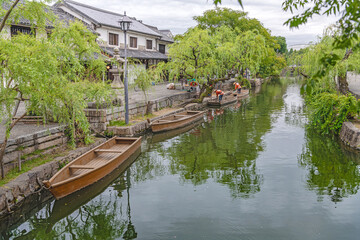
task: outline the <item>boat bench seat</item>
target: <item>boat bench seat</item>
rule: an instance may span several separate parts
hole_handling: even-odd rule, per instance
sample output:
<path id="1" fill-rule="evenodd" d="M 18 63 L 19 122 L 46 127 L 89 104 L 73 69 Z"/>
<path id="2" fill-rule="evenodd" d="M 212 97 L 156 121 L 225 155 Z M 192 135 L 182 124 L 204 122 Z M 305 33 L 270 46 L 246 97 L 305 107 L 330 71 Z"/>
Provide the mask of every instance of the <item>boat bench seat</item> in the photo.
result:
<path id="1" fill-rule="evenodd" d="M 68 167 L 71 169 L 93 169 L 96 167 L 85 165 L 72 165 Z"/>
<path id="2" fill-rule="evenodd" d="M 173 122 L 173 120 L 158 120 L 156 121 L 163 122 Z"/>
<path id="3" fill-rule="evenodd" d="M 96 148 L 95 153 L 122 153 L 123 151 L 112 149 L 97 149 Z"/>

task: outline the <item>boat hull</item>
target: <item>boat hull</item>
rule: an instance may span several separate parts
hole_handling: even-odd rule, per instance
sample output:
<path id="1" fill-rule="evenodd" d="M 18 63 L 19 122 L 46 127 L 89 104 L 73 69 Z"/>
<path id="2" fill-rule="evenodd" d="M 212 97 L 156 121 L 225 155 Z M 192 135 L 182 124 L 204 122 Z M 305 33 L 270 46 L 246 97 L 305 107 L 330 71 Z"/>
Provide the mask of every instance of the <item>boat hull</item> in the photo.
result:
<path id="1" fill-rule="evenodd" d="M 56 199 L 59 199 L 73 193 L 90 185 L 105 177 L 105 176 L 109 174 L 117 168 L 123 163 L 138 150 L 141 146 L 141 138 L 139 138 L 125 151 L 122 154 L 108 162 L 108 163 L 85 174 L 79 176 L 70 180 L 52 184 L 51 179 L 48 181 L 44 181 L 44 183 L 49 189 Z M 95 150 L 91 150 L 73 161 L 74 163 L 78 159 L 85 157 Z M 72 163 L 69 163 L 65 168 Z M 97 148 L 98 150 L 102 145 Z"/>
<path id="2" fill-rule="evenodd" d="M 176 121 L 161 123 L 152 123 L 151 126 L 152 132 L 156 133 L 161 132 L 168 131 L 184 127 L 193 123 L 194 122 L 199 121 L 202 117 L 203 119 L 204 112 L 202 111 L 195 114 L 193 115 L 183 119 L 176 120 Z M 180 114 L 182 113 L 177 113 Z"/>
<path id="3" fill-rule="evenodd" d="M 217 98 L 215 101 L 214 99 L 209 101 L 207 105 L 211 107 L 218 107 L 234 103 L 236 103 L 238 100 L 237 96 L 227 96 L 223 98 L 222 101 L 218 101 Z"/>

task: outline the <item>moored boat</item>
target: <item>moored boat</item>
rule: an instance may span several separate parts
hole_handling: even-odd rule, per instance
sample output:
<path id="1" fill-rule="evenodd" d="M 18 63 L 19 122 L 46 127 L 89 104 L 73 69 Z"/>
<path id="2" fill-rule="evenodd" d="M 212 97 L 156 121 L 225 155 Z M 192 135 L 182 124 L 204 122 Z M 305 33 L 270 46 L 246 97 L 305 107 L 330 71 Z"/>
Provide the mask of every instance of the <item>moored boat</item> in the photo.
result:
<path id="1" fill-rule="evenodd" d="M 167 131 L 183 127 L 192 123 L 202 118 L 203 118 L 204 112 L 205 111 L 184 111 L 182 112 L 173 114 L 151 122 L 151 128 L 153 132 L 158 132 Z"/>
<path id="2" fill-rule="evenodd" d="M 212 99 L 208 101 L 207 105 L 211 107 L 218 107 L 234 103 L 238 101 L 237 96 L 234 96 L 230 95 L 228 96 L 224 96 L 222 100 L 220 101 L 216 98 L 212 98 Z"/>
<path id="3" fill-rule="evenodd" d="M 56 199 L 59 199 L 90 185 L 101 179 L 110 173 L 122 164 L 141 147 L 141 137 L 137 138 L 123 138 L 115 137 L 75 159 L 64 167 L 50 179 L 48 181 L 44 181 L 44 185 L 49 189 Z"/>

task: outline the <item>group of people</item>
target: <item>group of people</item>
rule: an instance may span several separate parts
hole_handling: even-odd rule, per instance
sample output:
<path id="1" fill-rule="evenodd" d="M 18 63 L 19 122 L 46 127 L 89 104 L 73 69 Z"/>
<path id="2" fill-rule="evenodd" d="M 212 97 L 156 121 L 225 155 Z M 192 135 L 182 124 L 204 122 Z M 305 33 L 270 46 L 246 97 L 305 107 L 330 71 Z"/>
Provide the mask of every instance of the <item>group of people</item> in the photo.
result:
<path id="1" fill-rule="evenodd" d="M 216 96 L 219 101 L 219 103 L 222 99 L 224 95 L 224 92 L 222 90 L 218 89 L 216 90 L 215 91 Z M 235 92 L 236 90 L 239 95 L 241 92 L 241 88 L 242 88 L 240 84 L 238 82 L 234 82 Z"/>

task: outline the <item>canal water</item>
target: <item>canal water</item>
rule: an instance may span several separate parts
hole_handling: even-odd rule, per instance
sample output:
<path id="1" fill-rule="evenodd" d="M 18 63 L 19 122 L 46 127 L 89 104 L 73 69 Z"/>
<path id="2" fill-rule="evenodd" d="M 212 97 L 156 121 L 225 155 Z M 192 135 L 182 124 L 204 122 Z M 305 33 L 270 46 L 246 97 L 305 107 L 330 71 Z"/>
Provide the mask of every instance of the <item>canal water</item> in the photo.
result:
<path id="1" fill-rule="evenodd" d="M 2 238 L 20 239 L 228 239 L 359 239 L 360 231 L 360 196 L 359 192 L 360 181 L 359 154 L 347 150 L 335 139 L 320 136 L 306 127 L 307 118 L 304 112 L 304 103 L 301 97 L 299 84 L 294 80 L 280 80 L 266 84 L 241 103 L 225 109 L 210 110 L 206 121 L 194 128 L 183 133 L 179 132 L 145 137 L 142 146 L 142 153 L 126 171 L 115 176 L 115 180 L 105 180 L 97 186 L 79 194 L 75 198 L 58 201 L 49 201 L 38 210 L 8 229 L 2 229 Z"/>

